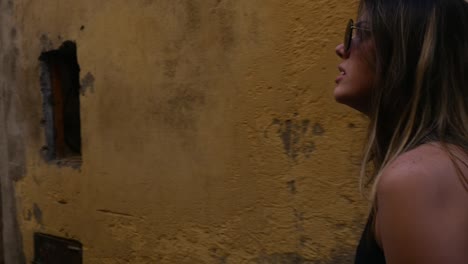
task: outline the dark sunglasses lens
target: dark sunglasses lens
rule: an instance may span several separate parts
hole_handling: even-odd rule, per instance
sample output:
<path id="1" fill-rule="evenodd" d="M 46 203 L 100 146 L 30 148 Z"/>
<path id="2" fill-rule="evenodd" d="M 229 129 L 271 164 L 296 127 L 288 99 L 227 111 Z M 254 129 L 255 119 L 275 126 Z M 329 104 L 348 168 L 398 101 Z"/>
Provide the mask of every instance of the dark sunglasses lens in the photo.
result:
<path id="1" fill-rule="evenodd" d="M 352 31 L 353 21 L 351 18 L 348 23 L 345 31 L 344 42 L 344 47 L 346 52 L 349 51 L 350 45 L 351 45 L 352 35 Z"/>

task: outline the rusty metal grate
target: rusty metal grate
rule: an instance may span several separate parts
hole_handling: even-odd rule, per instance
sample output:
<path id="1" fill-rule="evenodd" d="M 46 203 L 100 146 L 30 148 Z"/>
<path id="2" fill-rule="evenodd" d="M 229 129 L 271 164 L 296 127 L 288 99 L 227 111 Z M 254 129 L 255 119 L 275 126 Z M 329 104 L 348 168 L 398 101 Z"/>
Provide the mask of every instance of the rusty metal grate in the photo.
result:
<path id="1" fill-rule="evenodd" d="M 34 233 L 34 257 L 33 264 L 82 264 L 82 245 L 79 241 L 67 239 L 45 234 L 41 233 Z"/>

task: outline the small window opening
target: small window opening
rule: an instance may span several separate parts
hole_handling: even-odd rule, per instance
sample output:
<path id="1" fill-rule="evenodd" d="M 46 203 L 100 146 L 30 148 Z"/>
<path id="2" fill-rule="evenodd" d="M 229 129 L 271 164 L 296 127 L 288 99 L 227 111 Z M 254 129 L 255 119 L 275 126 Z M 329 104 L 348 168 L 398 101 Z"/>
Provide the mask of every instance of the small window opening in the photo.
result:
<path id="1" fill-rule="evenodd" d="M 80 89 L 79 76 L 80 68 L 77 61 L 76 48 L 76 44 L 71 41 L 66 41 L 61 45 L 59 49 L 43 52 L 39 58 L 41 65 L 41 88 L 43 96 L 43 106 L 45 131 L 47 146 L 43 147 L 47 161 L 59 161 L 67 163 L 71 162 L 73 166 L 81 163 L 81 135 L 80 112 Z"/>

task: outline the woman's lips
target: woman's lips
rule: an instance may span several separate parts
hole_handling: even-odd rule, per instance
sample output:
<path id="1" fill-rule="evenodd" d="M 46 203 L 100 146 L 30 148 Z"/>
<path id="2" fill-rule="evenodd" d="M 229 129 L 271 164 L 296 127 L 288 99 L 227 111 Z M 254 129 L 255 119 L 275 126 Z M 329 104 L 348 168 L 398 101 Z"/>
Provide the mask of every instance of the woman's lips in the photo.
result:
<path id="1" fill-rule="evenodd" d="M 335 83 L 337 84 L 343 79 L 346 74 L 345 70 L 340 66 L 338 66 L 338 69 L 340 73 L 340 75 L 336 78 Z"/>

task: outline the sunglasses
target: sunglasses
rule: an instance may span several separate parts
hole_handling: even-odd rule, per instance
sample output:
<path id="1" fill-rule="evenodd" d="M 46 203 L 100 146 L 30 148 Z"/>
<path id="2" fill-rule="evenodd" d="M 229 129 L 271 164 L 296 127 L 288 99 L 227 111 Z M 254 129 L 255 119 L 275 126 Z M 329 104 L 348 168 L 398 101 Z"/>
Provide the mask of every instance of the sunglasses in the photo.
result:
<path id="1" fill-rule="evenodd" d="M 365 31 L 370 31 L 370 29 L 359 27 L 355 26 L 355 25 L 352 19 L 350 19 L 346 27 L 344 38 L 344 46 L 345 52 L 349 52 L 349 49 L 350 51 L 353 35 L 353 29 L 355 29 Z M 356 23 L 359 24 L 359 23 L 360 22 Z"/>

